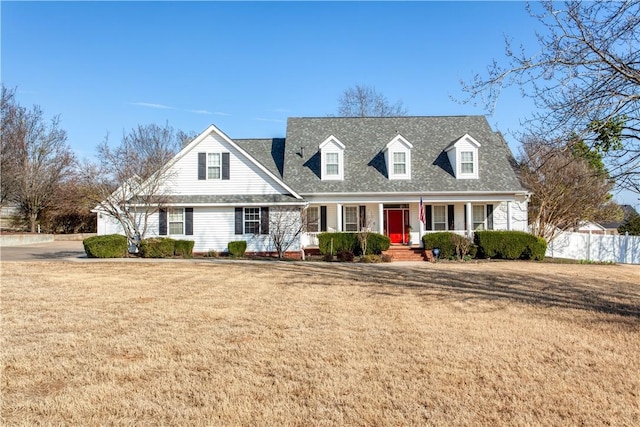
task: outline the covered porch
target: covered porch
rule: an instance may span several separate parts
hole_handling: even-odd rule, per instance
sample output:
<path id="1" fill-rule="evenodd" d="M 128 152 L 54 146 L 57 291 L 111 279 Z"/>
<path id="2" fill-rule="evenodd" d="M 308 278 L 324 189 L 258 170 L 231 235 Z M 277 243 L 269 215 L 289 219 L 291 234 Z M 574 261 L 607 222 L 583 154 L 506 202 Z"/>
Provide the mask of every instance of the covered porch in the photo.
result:
<path id="1" fill-rule="evenodd" d="M 307 207 L 306 230 L 302 237 L 302 248 L 318 247 L 318 234 L 322 232 L 358 232 L 362 230 L 369 230 L 389 237 L 393 245 L 422 246 L 422 236 L 428 233 L 447 231 L 469 236 L 476 230 L 517 230 L 526 231 L 526 201 L 492 199 L 467 201 L 451 200 L 438 200 L 425 198 L 421 201 L 394 201 L 373 203 L 369 202 L 329 203 L 312 203 Z"/>

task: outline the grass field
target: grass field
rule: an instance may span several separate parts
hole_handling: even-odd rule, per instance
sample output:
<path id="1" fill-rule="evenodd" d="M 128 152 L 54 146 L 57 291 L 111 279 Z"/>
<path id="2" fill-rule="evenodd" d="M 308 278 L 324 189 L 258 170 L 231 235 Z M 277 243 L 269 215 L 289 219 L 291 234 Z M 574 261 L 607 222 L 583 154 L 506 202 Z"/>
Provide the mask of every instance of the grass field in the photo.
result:
<path id="1" fill-rule="evenodd" d="M 1 263 L 2 332 L 1 425 L 367 425 L 640 425 L 640 266 L 572 265 L 499 262 L 472 264 L 407 264 L 363 265 L 275 262 L 81 262 Z"/>

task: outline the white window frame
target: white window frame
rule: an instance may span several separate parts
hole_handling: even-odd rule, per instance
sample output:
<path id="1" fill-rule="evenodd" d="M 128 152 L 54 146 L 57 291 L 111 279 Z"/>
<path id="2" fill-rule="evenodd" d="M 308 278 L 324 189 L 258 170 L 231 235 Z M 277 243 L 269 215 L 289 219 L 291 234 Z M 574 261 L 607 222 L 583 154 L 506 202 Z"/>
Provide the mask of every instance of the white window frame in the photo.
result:
<path id="1" fill-rule="evenodd" d="M 336 178 L 340 176 L 340 156 L 338 152 L 326 152 L 325 155 L 325 176 L 328 178 Z M 330 172 L 329 169 L 331 167 L 335 167 L 335 172 Z M 331 162 L 329 157 L 332 157 Z M 335 156 L 335 162 L 333 157 Z"/>
<path id="2" fill-rule="evenodd" d="M 208 180 L 222 180 L 222 153 L 218 152 L 208 152 L 207 155 L 207 171 L 206 175 Z M 217 156 L 217 166 L 213 160 L 215 156 Z M 211 173 L 217 170 L 217 176 Z"/>
<path id="3" fill-rule="evenodd" d="M 407 153 L 403 151 L 395 151 L 392 153 L 393 161 L 393 175 L 399 176 L 403 176 L 407 175 Z M 401 161 L 396 157 L 401 155 L 402 157 Z M 402 171 L 398 171 L 398 167 L 402 167 Z"/>
<path id="4" fill-rule="evenodd" d="M 167 227 L 168 235 L 184 235 L 185 229 L 185 212 L 184 208 L 172 208 L 167 210 Z M 173 231 L 172 226 L 174 227 L 180 224 L 180 232 Z"/>
<path id="5" fill-rule="evenodd" d="M 244 234 L 261 234 L 261 207 L 243 207 L 243 230 Z M 254 224 L 253 227 L 248 227 L 248 224 Z M 255 229 L 251 231 L 248 230 L 251 228 Z"/>
<path id="6" fill-rule="evenodd" d="M 432 230 L 437 231 L 447 231 L 447 224 L 448 226 L 447 217 L 447 205 L 432 205 Z M 436 211 L 442 209 L 442 215 L 443 221 L 436 221 L 437 216 Z M 440 224 L 442 224 L 442 228 L 438 228 Z"/>
<path id="7" fill-rule="evenodd" d="M 460 171 L 462 175 L 470 175 L 468 176 L 475 175 L 476 168 L 475 152 L 471 150 L 460 151 Z M 471 156 L 470 160 L 464 158 L 466 153 Z M 471 170 L 469 171 L 465 171 L 465 166 L 470 166 Z"/>
<path id="8" fill-rule="evenodd" d="M 355 205 L 344 206 L 344 232 L 359 232 L 359 206 Z M 348 212 L 353 209 L 355 222 L 348 222 L 349 216 Z"/>
<path id="9" fill-rule="evenodd" d="M 307 232 L 320 232 L 320 206 L 312 206 L 307 208 L 306 213 L 305 226 Z"/>
<path id="10" fill-rule="evenodd" d="M 477 230 L 481 231 L 487 229 L 487 212 L 486 205 L 472 205 L 472 226 L 473 230 Z M 476 208 L 482 209 L 482 221 L 476 221 Z"/>

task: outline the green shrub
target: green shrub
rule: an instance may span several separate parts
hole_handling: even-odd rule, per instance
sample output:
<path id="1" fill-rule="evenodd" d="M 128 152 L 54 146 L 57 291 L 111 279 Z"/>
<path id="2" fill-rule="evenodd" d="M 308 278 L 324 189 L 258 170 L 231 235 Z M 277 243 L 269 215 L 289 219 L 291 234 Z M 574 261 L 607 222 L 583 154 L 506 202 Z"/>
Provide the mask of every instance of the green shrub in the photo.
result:
<path id="1" fill-rule="evenodd" d="M 126 237 L 122 235 L 113 235 L 93 236 L 83 240 L 83 246 L 88 258 L 116 258 L 125 257 L 128 252 L 128 241 Z"/>
<path id="2" fill-rule="evenodd" d="M 142 240 L 140 246 L 140 255 L 144 258 L 165 258 L 172 257 L 174 254 L 176 240 L 169 238 L 151 238 Z"/>
<path id="3" fill-rule="evenodd" d="M 319 249 L 322 254 L 330 254 L 334 255 L 341 251 L 348 251 L 355 252 L 356 246 L 359 246 L 356 235 L 355 233 L 334 232 L 321 233 L 318 235 Z"/>
<path id="4" fill-rule="evenodd" d="M 193 250 L 195 242 L 190 240 L 175 240 L 174 255 L 186 258 L 191 258 L 193 255 Z"/>
<path id="5" fill-rule="evenodd" d="M 246 251 L 247 243 L 246 241 L 242 240 L 240 241 L 232 241 L 228 243 L 228 248 L 230 256 L 231 256 L 235 258 L 239 258 L 244 257 Z"/>
<path id="6" fill-rule="evenodd" d="M 328 262 L 332 262 L 333 260 L 333 255 L 331 253 L 327 253 L 322 256 L 323 261 Z"/>
<path id="7" fill-rule="evenodd" d="M 362 251 L 358 237 L 358 233 L 340 232 L 333 232 L 331 233 L 321 233 L 318 235 L 319 245 L 319 249 L 322 254 L 336 254 L 341 251 L 347 251 L 360 255 Z M 376 233 L 369 233 L 367 237 L 367 254 L 380 254 L 389 248 L 390 244 L 390 239 L 386 236 Z"/>
<path id="8" fill-rule="evenodd" d="M 425 250 L 431 250 L 437 247 L 440 251 L 438 258 L 445 259 L 456 257 L 456 248 L 454 240 L 459 237 L 456 233 L 448 232 L 437 232 L 425 234 L 422 239 Z"/>
<path id="9" fill-rule="evenodd" d="M 491 258 L 515 260 L 520 259 L 527 259 L 540 260 L 544 259 L 547 245 L 545 240 L 528 233 L 520 231 L 478 231 L 475 236 L 475 240 L 478 247 L 478 256 L 485 258 Z"/>
<path id="10" fill-rule="evenodd" d="M 389 237 L 383 235 L 378 233 L 369 233 L 367 240 L 367 255 L 371 254 L 376 255 L 380 255 L 384 251 L 388 250 L 391 243 Z"/>

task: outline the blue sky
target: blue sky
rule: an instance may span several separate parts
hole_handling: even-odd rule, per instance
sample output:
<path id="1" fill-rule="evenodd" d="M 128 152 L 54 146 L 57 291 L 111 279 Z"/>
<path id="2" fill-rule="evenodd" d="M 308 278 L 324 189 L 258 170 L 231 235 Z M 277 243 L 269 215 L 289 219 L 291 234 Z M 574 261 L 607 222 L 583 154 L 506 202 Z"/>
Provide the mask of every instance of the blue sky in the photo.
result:
<path id="1" fill-rule="evenodd" d="M 459 80 L 469 81 L 476 72 L 482 72 L 493 58 L 503 59 L 505 35 L 535 51 L 536 21 L 528 16 L 523 2 L 13 2 L 1 1 L 1 78 L 6 87 L 17 88 L 17 101 L 26 106 L 40 104 L 48 117 L 59 114 L 69 137 L 68 142 L 80 158 L 91 158 L 108 132 L 113 141 L 137 124 L 168 123 L 175 128 L 198 133 L 213 123 L 232 138 L 284 137 L 287 117 L 324 116 L 337 112 L 337 100 L 345 89 L 356 84 L 373 85 L 391 101 L 402 100 L 411 115 L 447 115 L 486 114 L 483 109 L 451 100 L 464 98 Z M 514 88 L 504 92 L 489 123 L 504 133 L 514 153 L 519 149 L 515 135 L 520 129 L 520 121 L 531 114 L 533 105 Z M 619 195 L 620 202 L 636 204 L 635 195 Z"/>

